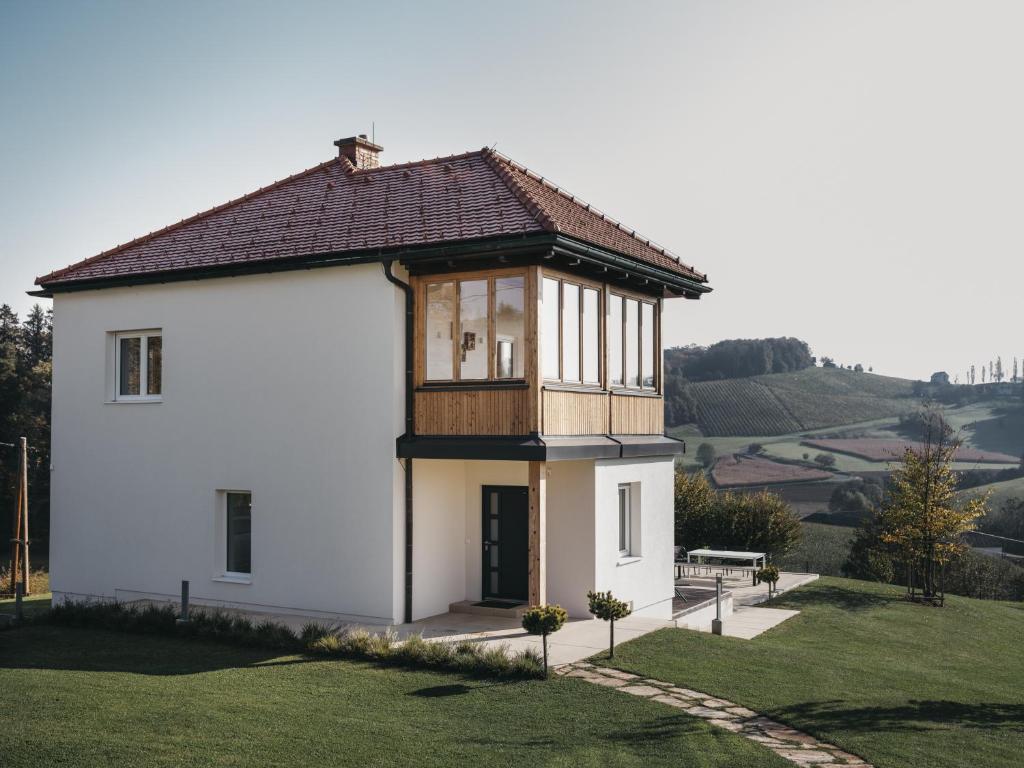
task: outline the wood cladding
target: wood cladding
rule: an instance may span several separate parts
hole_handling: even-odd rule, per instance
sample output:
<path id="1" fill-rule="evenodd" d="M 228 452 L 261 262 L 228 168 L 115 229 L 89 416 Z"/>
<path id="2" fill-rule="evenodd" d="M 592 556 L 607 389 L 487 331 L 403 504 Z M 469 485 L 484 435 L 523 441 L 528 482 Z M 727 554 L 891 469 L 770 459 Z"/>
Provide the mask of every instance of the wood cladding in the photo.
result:
<path id="1" fill-rule="evenodd" d="M 611 434 L 664 434 L 664 406 L 662 397 L 649 397 L 622 395 L 611 395 Z"/>
<path id="2" fill-rule="evenodd" d="M 531 406 L 534 396 L 533 389 L 524 387 L 508 389 L 468 389 L 418 390 L 415 394 L 416 434 L 445 436 L 462 435 L 526 435 L 537 430 L 531 428 Z M 611 434 L 636 435 L 664 434 L 662 397 L 610 394 L 604 391 L 584 392 L 553 389 L 543 389 L 541 434 L 575 436 Z"/>
<path id="3" fill-rule="evenodd" d="M 608 395 L 604 392 L 591 393 L 553 390 L 543 391 L 543 411 L 542 426 L 544 435 L 586 435 L 605 434 L 609 432 L 609 416 Z"/>
<path id="4" fill-rule="evenodd" d="M 530 432 L 528 426 L 530 389 L 524 388 L 515 389 L 423 390 L 415 392 L 415 420 L 417 435 L 524 435 Z"/>

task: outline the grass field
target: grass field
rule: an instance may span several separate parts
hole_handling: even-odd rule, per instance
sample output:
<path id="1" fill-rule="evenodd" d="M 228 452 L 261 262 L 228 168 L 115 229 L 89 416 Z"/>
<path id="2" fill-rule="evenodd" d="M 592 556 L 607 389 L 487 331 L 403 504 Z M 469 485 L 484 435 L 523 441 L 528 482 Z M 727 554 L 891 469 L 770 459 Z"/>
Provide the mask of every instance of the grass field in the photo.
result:
<path id="1" fill-rule="evenodd" d="M 807 440 L 803 441 L 803 445 L 815 449 L 851 455 L 875 462 L 891 462 L 899 460 L 907 448 L 919 449 L 923 447 L 921 443 L 906 440 L 871 438 L 834 438 Z M 1017 462 L 1016 456 L 990 451 L 984 451 L 968 446 L 960 446 L 954 456 L 956 462 L 968 464 L 978 463 L 1011 465 Z"/>
<path id="2" fill-rule="evenodd" d="M 773 605 L 801 610 L 801 614 L 751 641 L 680 630 L 661 630 L 618 647 L 615 667 L 725 697 L 804 730 L 862 756 L 879 768 L 931 767 L 936 768 L 1016 768 L 1024 751 L 1024 704 L 1019 687 L 1024 677 L 1024 656 L 1019 651 L 1024 605 L 948 597 L 945 609 L 928 608 L 904 602 L 900 588 L 842 579 L 826 578 L 781 597 Z"/>
<path id="3" fill-rule="evenodd" d="M 715 463 L 710 473 L 715 485 L 722 488 L 763 485 L 781 483 L 800 483 L 824 480 L 834 478 L 831 473 L 805 466 L 777 462 L 758 456 L 743 454 L 721 457 Z"/>
<path id="4" fill-rule="evenodd" d="M 839 576 L 843 565 L 847 559 L 856 530 L 851 527 L 804 521 L 801 526 L 803 536 L 800 544 L 791 552 L 782 558 L 777 563 L 782 570 L 815 573 L 825 576 Z"/>
<path id="5" fill-rule="evenodd" d="M 13 718 L 10 705 L 0 717 L 0 762 L 5 768 L 120 765 L 147 768 L 151 766 L 518 766 L 679 766 L 781 768 L 787 764 L 765 748 L 665 706 L 571 679 L 494 683 L 435 673 L 388 670 L 351 662 L 321 661 L 173 639 L 41 626 L 0 632 L 0 687 L 9 706 L 13 701 L 25 716 Z"/>
<path id="6" fill-rule="evenodd" d="M 691 384 L 689 388 L 697 403 L 698 421 L 702 434 L 710 436 L 763 436 L 780 435 L 895 416 L 913 410 L 918 404 L 911 391 L 912 381 L 838 369 L 810 368 L 798 372 Z"/>

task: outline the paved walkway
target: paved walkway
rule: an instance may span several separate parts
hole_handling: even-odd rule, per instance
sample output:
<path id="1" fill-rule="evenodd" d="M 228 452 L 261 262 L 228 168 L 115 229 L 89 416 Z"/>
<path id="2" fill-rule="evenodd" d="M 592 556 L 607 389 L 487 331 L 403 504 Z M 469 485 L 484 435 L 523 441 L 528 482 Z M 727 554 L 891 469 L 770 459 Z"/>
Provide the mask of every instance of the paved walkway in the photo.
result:
<path id="1" fill-rule="evenodd" d="M 807 768 L 873 768 L 862 759 L 795 729 L 786 726 L 726 700 L 657 680 L 648 679 L 615 669 L 599 667 L 584 662 L 564 666 L 556 670 L 556 674 L 579 678 L 591 683 L 613 688 L 625 693 L 649 699 L 676 708 L 710 723 L 761 744 L 795 765 Z"/>

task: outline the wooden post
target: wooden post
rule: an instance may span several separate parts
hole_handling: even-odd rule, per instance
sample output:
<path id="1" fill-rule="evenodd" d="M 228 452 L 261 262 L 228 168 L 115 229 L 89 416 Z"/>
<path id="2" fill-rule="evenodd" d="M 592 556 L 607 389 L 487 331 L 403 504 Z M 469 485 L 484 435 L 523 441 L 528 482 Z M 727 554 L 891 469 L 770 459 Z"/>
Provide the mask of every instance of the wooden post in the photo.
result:
<path id="1" fill-rule="evenodd" d="M 542 605 L 546 603 L 546 463 L 542 461 L 529 461 L 529 494 L 528 503 L 529 507 L 528 570 L 528 597 L 530 605 Z"/>
<path id="2" fill-rule="evenodd" d="M 18 582 L 21 569 L 21 537 L 22 513 L 22 491 L 20 465 L 20 456 L 19 458 L 19 468 L 17 484 L 16 502 L 12 519 L 11 558 L 10 581 L 10 591 L 12 595 L 16 594 L 16 586 Z"/>
<path id="3" fill-rule="evenodd" d="M 19 439 L 20 447 L 20 491 L 22 522 L 21 530 L 22 548 L 22 582 L 24 586 L 23 593 L 27 597 L 30 593 L 29 538 L 28 513 L 28 482 L 27 473 L 28 469 L 27 452 L 27 440 L 24 436 Z"/>

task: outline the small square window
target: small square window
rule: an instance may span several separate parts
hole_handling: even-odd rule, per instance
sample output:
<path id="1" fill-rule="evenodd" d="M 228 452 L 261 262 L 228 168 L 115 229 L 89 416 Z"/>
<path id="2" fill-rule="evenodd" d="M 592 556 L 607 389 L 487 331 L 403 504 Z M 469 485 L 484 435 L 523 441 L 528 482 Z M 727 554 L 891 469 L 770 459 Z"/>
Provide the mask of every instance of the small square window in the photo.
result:
<path id="1" fill-rule="evenodd" d="M 162 334 L 158 331 L 152 332 L 114 333 L 114 399 L 118 401 L 159 401 L 162 397 Z"/>

